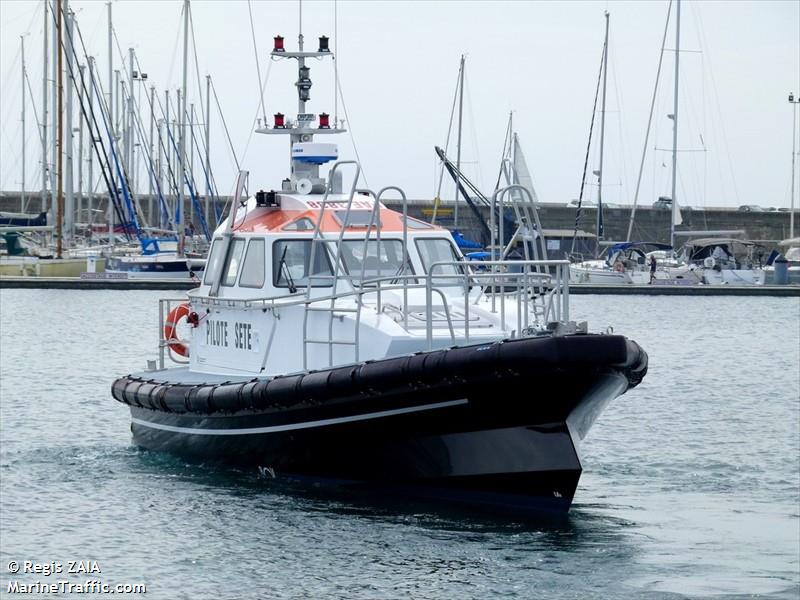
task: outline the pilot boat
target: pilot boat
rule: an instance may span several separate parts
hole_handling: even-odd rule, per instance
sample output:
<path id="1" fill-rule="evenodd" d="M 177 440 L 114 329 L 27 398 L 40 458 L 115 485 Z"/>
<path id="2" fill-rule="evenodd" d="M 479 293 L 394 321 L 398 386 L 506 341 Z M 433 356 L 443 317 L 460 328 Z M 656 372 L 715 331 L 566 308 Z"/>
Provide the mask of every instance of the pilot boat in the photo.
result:
<path id="1" fill-rule="evenodd" d="M 279 37 L 272 57 L 298 60 L 299 115 L 290 123 L 280 113 L 261 133 L 290 137 L 290 175 L 278 189 L 249 193 L 247 172 L 240 172 L 230 214 L 216 230 L 200 285 L 181 299 L 161 299 L 159 355 L 146 370 L 118 378 L 112 385 L 112 397 L 130 407 L 133 442 L 144 449 L 257 466 L 270 475 L 449 499 L 474 506 L 516 512 L 569 510 L 582 469 L 578 445 L 606 404 L 639 383 L 647 371 L 647 354 L 633 341 L 621 335 L 588 333 L 586 324 L 570 321 L 568 262 L 537 257 L 529 260 L 490 260 L 473 272 L 447 230 L 408 216 L 405 194 L 395 186 L 376 192 L 360 187 L 361 169 L 356 161 L 339 161 L 336 144 L 314 142 L 314 136 L 342 133 L 325 113 L 313 115 L 305 110 L 311 83 L 305 59 L 331 56 L 324 37 L 317 52 L 304 52 L 301 35 L 299 52 L 286 52 Z M 498 191 L 498 199 L 523 197 L 526 189 L 516 184 Z M 400 198 L 402 210 L 391 210 L 383 203 L 389 194 Z M 326 176 L 319 166 L 334 161 Z"/>

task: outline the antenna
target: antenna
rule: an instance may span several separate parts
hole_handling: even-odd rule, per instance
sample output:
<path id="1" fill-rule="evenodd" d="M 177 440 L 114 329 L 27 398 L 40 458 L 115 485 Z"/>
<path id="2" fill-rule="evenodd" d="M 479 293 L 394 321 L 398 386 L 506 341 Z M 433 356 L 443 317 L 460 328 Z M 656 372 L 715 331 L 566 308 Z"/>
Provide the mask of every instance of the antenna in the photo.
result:
<path id="1" fill-rule="evenodd" d="M 302 29 L 302 0 L 299 1 L 300 12 L 298 42 L 298 51 L 288 51 L 284 45 L 284 37 L 280 35 L 274 36 L 274 46 L 270 55 L 273 60 L 286 59 L 296 59 L 298 63 L 298 78 L 294 84 L 298 94 L 298 111 L 295 120 L 281 112 L 274 113 L 274 119 L 272 128 L 266 121 L 255 131 L 267 134 L 290 134 L 290 178 L 283 181 L 282 190 L 286 192 L 298 192 L 303 194 L 324 192 L 327 188 L 327 181 L 319 175 L 319 166 L 338 157 L 338 149 L 335 144 L 326 144 L 312 143 L 314 135 L 342 133 L 344 129 L 337 126 L 337 118 L 331 126 L 329 113 L 314 114 L 307 112 L 306 105 L 310 100 L 310 91 L 313 85 L 311 78 L 311 68 L 306 65 L 306 58 L 334 58 L 334 54 L 330 50 L 328 37 L 324 35 L 320 36 L 317 50 L 305 50 Z M 338 103 L 334 114 L 338 114 Z M 334 181 L 334 187 L 338 187 Z"/>

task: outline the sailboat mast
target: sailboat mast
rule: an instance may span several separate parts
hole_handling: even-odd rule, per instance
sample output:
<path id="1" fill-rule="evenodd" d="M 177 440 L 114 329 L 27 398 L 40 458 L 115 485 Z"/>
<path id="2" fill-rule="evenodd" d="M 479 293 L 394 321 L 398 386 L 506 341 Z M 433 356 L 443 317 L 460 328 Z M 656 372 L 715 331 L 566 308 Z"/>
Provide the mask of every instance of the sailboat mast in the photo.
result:
<path id="1" fill-rule="evenodd" d="M 210 90 L 211 76 L 206 74 L 206 104 L 205 127 L 205 162 L 206 184 L 205 211 L 205 215 L 208 222 L 210 222 L 210 198 L 211 194 L 210 173 Z"/>
<path id="2" fill-rule="evenodd" d="M 66 135 L 64 151 L 66 164 L 65 169 L 65 206 L 63 212 L 63 220 L 65 231 L 65 236 L 68 241 L 72 238 L 74 227 L 74 170 L 73 151 L 74 147 L 73 140 L 73 82 L 71 82 L 73 70 L 73 54 L 71 46 L 69 52 L 65 47 L 64 52 L 67 65 L 66 72 L 69 77 L 65 91 L 66 95 L 65 119 Z M 69 7 L 69 0 L 63 0 L 63 6 L 67 35 L 67 43 L 71 44 L 74 38 L 73 33 L 74 14 Z"/>
<path id="3" fill-rule="evenodd" d="M 663 61 L 664 52 L 668 33 L 668 28 L 672 6 L 671 1 L 667 10 L 667 15 L 661 47 L 656 75 L 648 120 L 642 152 L 638 176 L 634 194 L 633 205 L 630 215 L 626 241 L 631 241 L 632 233 L 636 212 L 644 168 L 652 122 L 657 95 Z"/>
<path id="4" fill-rule="evenodd" d="M 26 103 L 25 94 L 25 80 L 26 76 L 24 46 L 24 36 L 20 36 L 21 46 L 21 91 L 22 95 L 21 112 L 22 137 L 21 176 L 21 196 L 20 201 L 21 205 L 20 212 L 25 212 L 25 181 L 26 177 L 25 168 L 26 167 L 25 160 L 26 149 L 25 144 L 25 116 L 25 107 Z"/>
<path id="5" fill-rule="evenodd" d="M 800 99 L 795 100 L 793 94 L 789 94 L 789 101 L 792 105 L 793 116 L 792 139 L 792 162 L 791 185 L 790 219 L 790 239 L 794 239 L 794 222 L 795 200 L 795 174 L 796 172 L 795 161 L 797 154 L 796 147 L 797 135 L 796 131 L 797 105 L 800 104 Z"/>
<path id="6" fill-rule="evenodd" d="M 75 213 L 77 222 L 80 222 L 80 218 L 83 207 L 83 182 L 84 184 L 83 174 L 84 170 L 83 165 L 84 133 L 84 113 L 81 109 L 78 114 L 78 162 L 77 209 Z M 84 82 L 85 65 L 79 65 L 80 81 Z M 77 92 L 79 99 L 79 105 L 84 103 L 83 89 L 78 88 Z"/>
<path id="7" fill-rule="evenodd" d="M 50 125 L 51 133 L 49 143 L 50 166 L 49 179 L 49 193 L 50 197 L 49 208 L 55 215 L 57 208 L 57 171 L 56 164 L 57 160 L 58 144 L 57 136 L 58 118 L 57 104 L 58 102 L 58 66 L 57 53 L 59 52 L 58 41 L 58 29 L 55 25 L 51 30 L 51 37 L 50 41 L 52 61 L 50 67 L 51 72 L 49 80 L 49 92 L 51 99 L 52 110 L 50 112 Z M 57 18 L 56 14 L 57 6 L 56 1 L 53 0 L 51 7 L 53 18 Z"/>
<path id="8" fill-rule="evenodd" d="M 135 190 L 135 171 L 133 161 L 133 115 L 134 111 L 133 106 L 134 82 L 134 49 L 129 47 L 128 56 L 128 91 L 126 115 L 124 119 L 124 140 L 125 162 L 130 189 Z"/>
<path id="9" fill-rule="evenodd" d="M 673 136 L 672 159 L 672 209 L 670 229 L 670 244 L 673 248 L 674 253 L 675 237 L 675 228 L 677 205 L 677 153 L 678 131 L 678 109 L 679 87 L 679 67 L 680 45 L 680 15 L 681 1 L 677 0 L 676 5 L 676 31 L 675 54 L 674 98 L 673 115 Z"/>
<path id="10" fill-rule="evenodd" d="M 177 197 L 178 207 L 176 219 L 176 227 L 178 231 L 178 254 L 183 255 L 184 237 L 185 233 L 183 225 L 183 194 L 185 166 L 186 159 L 185 152 L 185 140 L 186 136 L 185 129 L 186 100 L 187 78 L 188 50 L 188 38 L 189 20 L 190 0 L 184 0 L 184 30 L 182 86 L 178 104 L 178 121 L 180 130 L 179 145 L 179 165 L 177 181 L 178 187 Z"/>
<path id="11" fill-rule="evenodd" d="M 87 132 L 89 136 L 88 168 L 87 179 L 87 186 L 86 221 L 91 224 L 93 220 L 92 215 L 94 189 L 93 180 L 93 161 L 95 142 L 94 134 L 90 123 L 87 123 Z M 93 115 L 94 91 L 95 80 L 94 79 L 94 58 L 90 56 L 88 59 L 89 85 L 87 102 L 89 115 Z"/>
<path id="12" fill-rule="evenodd" d="M 57 151 L 57 209 L 56 226 L 57 246 L 57 258 L 62 258 L 63 246 L 62 236 L 64 207 L 63 184 L 63 155 L 62 151 L 63 145 L 63 79 L 62 26 L 62 0 L 56 0 L 56 17 L 57 39 L 56 47 L 57 57 Z"/>
<path id="13" fill-rule="evenodd" d="M 606 105 L 607 75 L 608 49 L 609 23 L 609 13 L 605 11 L 605 36 L 603 52 L 603 78 L 602 89 L 601 112 L 600 143 L 600 148 L 598 172 L 598 200 L 596 230 L 598 243 L 603 237 L 603 215 L 602 192 L 603 171 L 604 149 L 604 133 L 605 127 Z"/>
<path id="14" fill-rule="evenodd" d="M 194 103 L 190 103 L 190 107 L 188 115 L 189 124 L 188 125 L 188 143 L 189 147 L 188 154 L 189 159 L 188 162 L 189 172 L 192 183 L 191 187 L 195 187 L 194 178 L 194 126 L 195 116 Z M 194 202 L 192 199 L 189 206 L 190 221 L 193 221 L 195 217 L 194 212 Z"/>
<path id="15" fill-rule="evenodd" d="M 463 54 L 460 61 L 459 80 L 459 107 L 458 118 L 457 141 L 457 145 L 456 168 L 459 173 L 461 172 L 461 154 L 462 132 L 463 102 L 464 77 L 465 61 L 465 57 Z M 458 228 L 458 190 L 456 190 L 456 195 L 454 207 L 454 227 Z"/>
<path id="16" fill-rule="evenodd" d="M 111 139 L 109 139 L 109 147 L 115 143 L 114 136 L 115 127 L 114 92 L 113 46 L 112 3 L 107 2 L 108 12 L 108 98 L 109 126 L 111 133 Z M 112 206 L 111 196 L 109 196 L 108 205 L 108 233 L 109 243 L 113 249 L 114 243 L 114 230 L 115 212 Z M 110 168 L 110 180 L 115 190 L 117 189 L 116 176 L 116 169 Z"/>
<path id="17" fill-rule="evenodd" d="M 43 65 L 42 88 L 42 133 L 41 137 L 42 147 L 41 157 L 42 163 L 41 206 L 41 211 L 45 212 L 47 204 L 46 200 L 47 192 L 48 163 L 47 144 L 48 92 L 48 79 L 47 75 L 48 69 L 48 21 L 49 17 L 48 10 L 48 0 L 44 0 L 43 45 Z"/>
<path id="18" fill-rule="evenodd" d="M 148 158 L 151 163 L 155 160 L 154 157 L 155 153 L 154 144 L 155 110 L 155 86 L 151 86 L 150 91 L 150 98 L 149 102 L 150 106 L 150 122 L 149 127 Z M 155 174 L 148 178 L 149 182 L 148 193 L 148 215 L 151 221 L 154 222 L 153 216 L 154 184 Z M 159 173 L 160 171 L 160 164 L 159 166 Z"/>

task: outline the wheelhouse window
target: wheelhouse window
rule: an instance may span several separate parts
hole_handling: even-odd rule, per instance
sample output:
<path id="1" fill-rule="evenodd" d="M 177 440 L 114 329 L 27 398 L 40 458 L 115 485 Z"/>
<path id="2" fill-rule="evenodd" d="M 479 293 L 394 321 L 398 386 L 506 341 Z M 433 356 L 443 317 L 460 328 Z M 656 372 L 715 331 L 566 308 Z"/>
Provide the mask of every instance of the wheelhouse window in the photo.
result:
<path id="1" fill-rule="evenodd" d="M 347 210 L 333 210 L 333 215 L 335 219 L 340 226 L 344 226 L 346 221 L 348 228 L 365 228 L 370 227 L 375 228 L 379 226 L 378 220 L 373 222 L 373 211 L 369 210 L 351 210 L 348 215 Z"/>
<path id="2" fill-rule="evenodd" d="M 452 262 L 459 261 L 460 259 L 453 245 L 449 240 L 441 238 L 427 238 L 415 240 L 421 261 L 426 273 L 430 273 L 431 268 L 435 263 L 444 262 Z M 450 276 L 458 274 L 463 275 L 464 271 L 464 267 L 459 265 L 438 265 L 435 270 L 435 275 L 443 275 Z M 441 286 L 452 285 L 462 285 L 462 281 L 454 277 L 445 277 L 438 279 L 434 277 L 433 284 Z"/>
<path id="3" fill-rule="evenodd" d="M 273 243 L 273 283 L 275 287 L 294 289 L 301 287 L 308 287 L 311 278 L 311 287 L 331 287 L 333 273 L 327 250 L 322 243 L 314 244 L 313 268 L 312 265 L 312 239 L 303 240 L 278 240 Z M 314 271 L 309 276 L 310 268 Z"/>
<path id="4" fill-rule="evenodd" d="M 221 238 L 217 238 L 213 241 L 205 269 L 205 274 L 203 280 L 205 284 L 210 284 L 217 279 L 220 271 L 222 262 L 224 259 L 224 244 Z"/>
<path id="5" fill-rule="evenodd" d="M 265 281 L 265 239 L 251 239 L 248 245 L 242 268 L 239 284 L 241 287 L 262 288 Z"/>
<path id="6" fill-rule="evenodd" d="M 231 242 L 232 246 L 225 265 L 223 269 L 224 277 L 222 284 L 224 286 L 232 286 L 235 284 L 241 265 L 245 243 L 245 239 L 241 238 L 235 238 Z"/>
<path id="7" fill-rule="evenodd" d="M 393 276 L 399 277 L 415 274 L 409 260 L 404 261 L 403 245 L 401 240 L 381 239 L 379 252 L 377 240 L 370 239 L 366 244 L 363 240 L 343 240 L 341 254 L 344 267 L 355 283 L 361 282 L 362 272 L 365 281 L 372 279 Z M 408 283 L 417 283 L 413 279 Z"/>
<path id="8" fill-rule="evenodd" d="M 423 221 L 416 219 L 412 217 L 408 216 L 405 220 L 406 225 L 408 229 L 420 230 L 421 229 L 433 229 L 433 226 Z"/>
<path id="9" fill-rule="evenodd" d="M 315 224 L 308 217 L 302 217 L 283 227 L 283 231 L 309 231 L 315 229 Z"/>

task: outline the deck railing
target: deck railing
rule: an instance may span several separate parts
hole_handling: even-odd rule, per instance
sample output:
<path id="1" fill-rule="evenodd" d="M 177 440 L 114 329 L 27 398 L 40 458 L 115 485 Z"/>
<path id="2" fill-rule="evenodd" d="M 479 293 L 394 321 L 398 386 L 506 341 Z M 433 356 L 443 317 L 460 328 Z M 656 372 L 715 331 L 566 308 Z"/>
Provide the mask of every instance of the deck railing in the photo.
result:
<path id="1" fill-rule="evenodd" d="M 359 361 L 360 329 L 365 307 L 383 315 L 390 309 L 397 314 L 395 321 L 408 330 L 410 315 L 424 309 L 426 346 L 430 349 L 442 345 L 433 343 L 444 336 L 451 346 L 462 340 L 468 344 L 474 336 L 471 327 L 471 307 L 477 306 L 499 316 L 499 329 L 505 337 L 523 337 L 545 329 L 550 322 L 569 320 L 569 287 L 568 260 L 538 261 L 499 260 L 479 263 L 485 270 L 474 270 L 474 264 L 460 261 L 443 261 L 432 264 L 427 274 L 393 275 L 363 280 L 357 276 L 341 275 L 338 279 L 340 284 L 332 293 L 311 297 L 305 295 L 240 298 L 236 299 L 210 296 L 192 296 L 194 307 L 217 307 L 243 310 L 274 311 L 298 306 L 303 308 L 303 319 L 307 321 L 314 312 L 325 312 L 332 316 L 352 315 L 353 338 L 335 339 L 331 327 L 327 337 L 313 337 L 304 333 L 303 367 L 308 369 L 308 346 L 313 345 L 327 345 L 330 367 L 334 364 L 334 349 L 338 346 L 353 346 L 353 361 Z M 185 362 L 166 350 L 175 340 L 165 340 L 163 333 L 167 314 L 185 299 L 162 299 L 159 303 L 159 362 L 162 369 L 167 352 L 176 362 Z M 401 299 L 399 306 L 385 304 L 386 295 L 396 292 Z M 443 313 L 444 320 L 434 318 L 434 312 Z M 189 340 L 176 340 L 187 345 Z M 457 272 L 441 272 L 448 268 Z M 424 306 L 419 304 L 424 297 Z"/>

